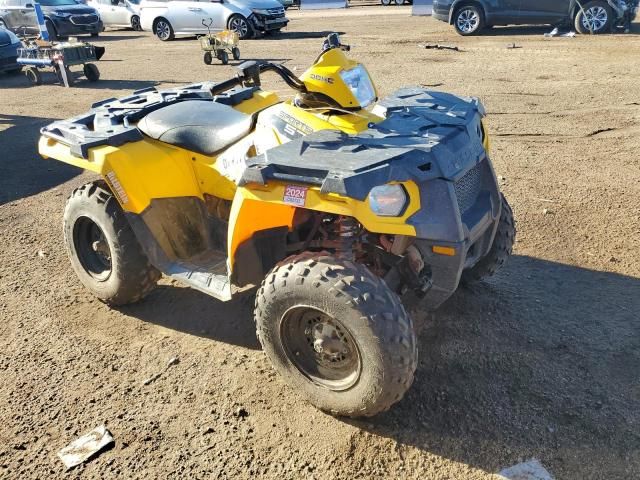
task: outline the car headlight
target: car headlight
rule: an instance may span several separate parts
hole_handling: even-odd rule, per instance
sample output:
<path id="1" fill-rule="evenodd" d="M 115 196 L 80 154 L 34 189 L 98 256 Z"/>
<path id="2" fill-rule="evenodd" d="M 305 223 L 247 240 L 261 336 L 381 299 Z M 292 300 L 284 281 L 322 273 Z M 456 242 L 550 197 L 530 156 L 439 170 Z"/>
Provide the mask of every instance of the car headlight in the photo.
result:
<path id="1" fill-rule="evenodd" d="M 54 12 L 53 15 L 60 18 L 66 18 L 72 15 L 70 14 L 72 13 L 62 12 Z"/>
<path id="2" fill-rule="evenodd" d="M 396 217 L 402 215 L 407 203 L 407 195 L 402 185 L 396 184 L 390 185 L 383 185 L 375 187 L 369 192 L 369 202 L 371 210 L 378 216 L 383 216 Z"/>
<path id="3" fill-rule="evenodd" d="M 366 70 L 361 64 L 351 69 L 340 72 L 340 75 L 342 79 L 347 85 L 356 99 L 357 99 L 361 107 L 364 108 L 372 103 L 375 99 L 375 89 L 371 80 Z"/>
<path id="4" fill-rule="evenodd" d="M 261 15 L 269 15 L 269 13 L 267 10 L 263 9 L 252 9 L 252 11 L 254 14 Z"/>

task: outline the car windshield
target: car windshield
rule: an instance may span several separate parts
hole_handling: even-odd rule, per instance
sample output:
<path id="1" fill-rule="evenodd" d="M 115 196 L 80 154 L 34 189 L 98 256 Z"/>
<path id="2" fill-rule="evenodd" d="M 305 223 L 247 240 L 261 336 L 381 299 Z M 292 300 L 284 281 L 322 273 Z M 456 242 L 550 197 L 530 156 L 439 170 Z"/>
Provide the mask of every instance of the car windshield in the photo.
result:
<path id="1" fill-rule="evenodd" d="M 77 5 L 77 2 L 74 0 L 41 0 L 37 3 L 39 3 L 43 6 L 60 6 Z"/>

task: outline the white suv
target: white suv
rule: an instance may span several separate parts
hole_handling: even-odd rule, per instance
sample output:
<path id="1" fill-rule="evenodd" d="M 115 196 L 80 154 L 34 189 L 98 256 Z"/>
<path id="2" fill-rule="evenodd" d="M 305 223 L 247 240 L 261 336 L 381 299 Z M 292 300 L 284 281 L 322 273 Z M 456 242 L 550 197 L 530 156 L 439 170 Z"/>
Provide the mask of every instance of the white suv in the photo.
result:
<path id="1" fill-rule="evenodd" d="M 211 0 L 207 1 L 187 0 L 142 0 L 140 7 L 140 17 L 142 30 L 151 31 L 162 41 L 172 40 L 176 35 L 187 36 L 203 34 L 207 33 L 209 23 L 212 32 L 220 31 L 227 29 L 236 31 L 241 39 L 250 38 L 258 33 L 278 31 L 288 24 L 283 5 L 276 0 Z"/>

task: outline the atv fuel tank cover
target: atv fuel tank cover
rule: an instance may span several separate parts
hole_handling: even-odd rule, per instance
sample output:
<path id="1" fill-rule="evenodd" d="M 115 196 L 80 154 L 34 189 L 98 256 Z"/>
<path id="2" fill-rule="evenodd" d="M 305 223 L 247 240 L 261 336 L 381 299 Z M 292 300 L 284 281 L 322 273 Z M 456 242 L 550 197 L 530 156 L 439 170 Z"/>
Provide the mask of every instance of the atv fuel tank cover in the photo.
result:
<path id="1" fill-rule="evenodd" d="M 240 183 L 266 183 L 271 179 L 321 186 L 322 193 L 335 193 L 363 201 L 373 187 L 395 181 L 401 182 L 411 180 L 418 182 L 434 178 L 456 180 L 473 165 L 487 156 L 477 129 L 484 111 L 478 100 L 460 97 L 446 93 L 430 92 L 423 89 L 402 89 L 382 101 L 374 112 L 384 117 L 382 122 L 370 125 L 368 129 L 356 135 L 350 135 L 334 130 L 317 131 L 271 149 L 259 156 L 248 160 Z"/>

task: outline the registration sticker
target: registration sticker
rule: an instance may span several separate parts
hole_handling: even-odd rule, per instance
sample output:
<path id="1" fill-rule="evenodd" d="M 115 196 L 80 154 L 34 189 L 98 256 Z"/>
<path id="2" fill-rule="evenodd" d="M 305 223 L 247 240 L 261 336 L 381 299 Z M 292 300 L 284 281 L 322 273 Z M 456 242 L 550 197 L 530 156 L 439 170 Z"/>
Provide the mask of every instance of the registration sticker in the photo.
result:
<path id="1" fill-rule="evenodd" d="M 289 185 L 285 187 L 283 201 L 285 204 L 289 204 L 301 207 L 304 207 L 306 202 L 307 188 L 293 185 Z"/>

